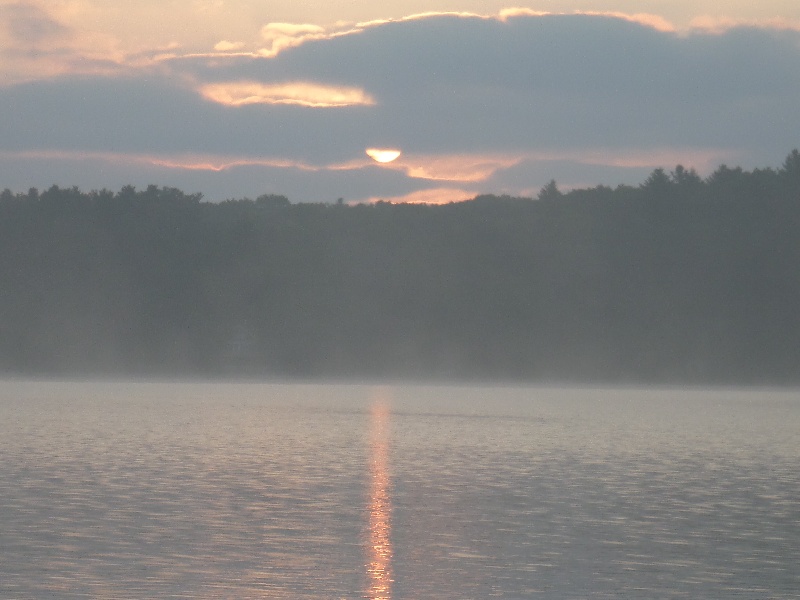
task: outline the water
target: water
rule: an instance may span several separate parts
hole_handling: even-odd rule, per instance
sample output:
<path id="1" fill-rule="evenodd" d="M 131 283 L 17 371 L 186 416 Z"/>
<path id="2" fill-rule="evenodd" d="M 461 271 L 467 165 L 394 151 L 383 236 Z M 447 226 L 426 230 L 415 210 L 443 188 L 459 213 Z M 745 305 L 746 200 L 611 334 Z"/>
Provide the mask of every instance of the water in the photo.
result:
<path id="1" fill-rule="evenodd" d="M 0 598 L 349 598 L 392 599 L 573 598 L 800 598 L 800 393 L 763 391 L 586 390 L 542 388 L 222 384 L 4 382 L 0 392 Z"/>

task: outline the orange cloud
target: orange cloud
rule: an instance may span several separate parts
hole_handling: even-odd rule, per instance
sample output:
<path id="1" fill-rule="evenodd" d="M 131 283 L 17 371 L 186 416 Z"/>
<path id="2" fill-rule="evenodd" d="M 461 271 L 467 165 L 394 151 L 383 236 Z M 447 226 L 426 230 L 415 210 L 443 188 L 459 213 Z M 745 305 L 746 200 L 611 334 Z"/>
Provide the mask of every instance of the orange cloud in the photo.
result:
<path id="1" fill-rule="evenodd" d="M 498 15 L 498 19 L 504 22 L 511 18 L 523 16 L 533 16 L 538 17 L 550 15 L 577 15 L 602 16 L 620 19 L 640 24 L 664 32 L 676 32 L 675 26 L 666 19 L 658 15 L 646 13 L 636 13 L 632 14 L 616 11 L 584 11 L 578 10 L 570 12 L 557 12 L 537 11 L 525 8 L 510 8 L 501 10 Z"/>
<path id="2" fill-rule="evenodd" d="M 214 50 L 220 52 L 227 52 L 234 51 L 242 49 L 246 45 L 242 42 L 232 42 L 225 40 L 223 40 L 214 45 Z"/>
<path id="3" fill-rule="evenodd" d="M 454 154 L 450 155 L 405 155 L 393 164 L 398 168 L 404 170 L 409 177 L 420 179 L 459 182 L 467 183 L 484 181 L 493 175 L 497 170 L 510 167 L 520 162 L 525 157 L 517 154 Z"/>
<path id="4" fill-rule="evenodd" d="M 471 18 L 488 19 L 493 17 L 470 12 L 440 11 L 428 11 L 426 12 L 416 13 L 397 18 L 374 19 L 367 21 L 363 21 L 356 23 L 352 30 L 355 33 L 371 27 L 380 26 L 385 24 L 411 21 L 424 19 L 433 17 L 452 16 L 463 18 Z"/>
<path id="5" fill-rule="evenodd" d="M 469 12 L 445 11 L 431 11 L 416 13 L 397 18 L 376 19 L 354 23 L 343 21 L 324 27 L 314 24 L 282 23 L 269 23 L 261 29 L 261 37 L 269 43 L 268 47 L 260 50 L 258 54 L 265 57 L 274 57 L 286 49 L 299 46 L 306 42 L 333 38 L 361 33 L 367 29 L 391 23 L 405 22 L 443 16 L 487 20 L 494 19 L 505 22 L 511 18 L 525 16 L 543 16 L 555 14 L 578 14 L 613 17 L 638 23 L 662 31 L 675 32 L 676 28 L 667 20 L 657 15 L 645 13 L 627 14 L 629 13 L 606 11 L 576 11 L 569 13 L 561 13 L 545 11 L 537 11 L 526 8 L 507 8 L 494 15 Z"/>
<path id="6" fill-rule="evenodd" d="M 324 33 L 325 29 L 321 26 L 314 24 L 278 23 L 269 23 L 261 28 L 261 34 L 264 39 L 269 40 L 287 36 L 292 37 L 314 34 Z"/>
<path id="7" fill-rule="evenodd" d="M 554 13 L 547 11 L 537 11 L 532 9 L 520 7 L 504 8 L 498 13 L 497 18 L 502 21 L 506 21 L 511 18 L 523 16 L 546 16 Z"/>
<path id="8" fill-rule="evenodd" d="M 673 166 L 679 163 L 692 166 L 701 171 L 711 171 L 721 161 L 731 160 L 735 158 L 730 151 L 719 149 L 666 148 L 646 149 L 617 149 L 595 148 L 588 149 L 557 151 L 521 151 L 516 153 L 458 154 L 403 154 L 396 160 L 382 165 L 382 167 L 401 171 L 411 178 L 460 184 L 472 184 L 487 181 L 498 172 L 526 162 L 573 162 L 591 165 L 630 168 L 649 168 Z M 357 160 L 324 167 L 332 170 L 361 168 L 370 164 Z"/>
<path id="9" fill-rule="evenodd" d="M 544 150 L 502 154 L 459 154 L 425 155 L 404 154 L 398 159 L 382 166 L 405 172 L 411 178 L 460 184 L 473 184 L 488 181 L 498 172 L 523 163 L 550 162 L 571 162 L 599 166 L 638 168 L 670 167 L 680 163 L 697 169 L 702 172 L 710 172 L 721 162 L 736 159 L 730 151 L 721 149 L 664 148 L 646 149 L 617 149 L 596 148 L 590 149 L 555 151 Z M 337 166 L 332 165 L 325 168 L 359 168 L 363 165 L 355 161 Z"/>
<path id="10" fill-rule="evenodd" d="M 675 25 L 663 17 L 654 14 L 644 13 L 638 13 L 630 14 L 619 12 L 583 11 L 577 14 L 596 16 L 605 16 L 624 20 L 646 26 L 661 32 L 672 33 L 677 31 Z"/>
<path id="11" fill-rule="evenodd" d="M 468 184 L 487 181 L 498 171 L 526 162 L 548 162 L 567 161 L 592 165 L 631 168 L 671 167 L 679 163 L 696 168 L 701 172 L 710 172 L 721 163 L 738 159 L 733 151 L 720 149 L 662 148 L 646 149 L 594 149 L 554 152 L 545 151 L 525 152 L 513 155 L 466 155 L 462 154 L 442 155 L 414 155 L 410 158 L 405 155 L 395 161 L 381 165 L 381 167 L 404 171 L 411 178 Z M 374 160 L 359 158 L 344 162 L 316 165 L 303 161 L 273 157 L 183 154 L 148 154 L 87 151 L 30 150 L 15 152 L 0 152 L 0 159 L 33 159 L 94 160 L 118 163 L 147 164 L 171 169 L 221 171 L 243 166 L 259 166 L 277 168 L 289 168 L 312 172 L 329 171 L 353 171 L 376 166 Z M 460 189 L 458 193 L 467 193 Z"/>
<path id="12" fill-rule="evenodd" d="M 440 16 L 455 16 L 465 18 L 475 18 L 488 19 L 493 17 L 467 12 L 439 12 L 432 11 L 413 14 L 398 18 L 375 19 L 353 23 L 345 21 L 339 21 L 331 25 L 324 27 L 315 24 L 299 23 L 269 23 L 261 28 L 261 36 L 270 46 L 259 51 L 259 56 L 274 57 L 284 50 L 295 47 L 309 41 L 315 41 L 362 33 L 366 29 L 391 23 L 411 21 Z"/>
<path id="13" fill-rule="evenodd" d="M 573 15 L 603 16 L 620 19 L 646 26 L 661 32 L 674 33 L 688 33 L 695 29 L 711 33 L 721 34 L 736 27 L 750 27 L 763 29 L 800 31 L 800 20 L 796 19 L 778 17 L 757 19 L 748 19 L 702 15 L 692 18 L 689 22 L 688 28 L 679 28 L 669 20 L 660 15 L 649 13 L 630 13 L 619 11 L 593 11 L 577 10 L 570 12 L 562 12 L 540 11 L 527 8 L 508 8 L 500 11 L 497 18 L 504 22 L 511 18 L 524 16 Z"/>
<path id="14" fill-rule="evenodd" d="M 260 29 L 261 38 L 268 43 L 269 47 L 262 50 L 261 53 L 264 56 L 275 56 L 280 52 L 285 49 L 297 46 L 309 40 L 322 39 L 330 36 L 329 32 L 321 26 L 312 24 L 276 23 L 269 23 Z"/>
<path id="15" fill-rule="evenodd" d="M 316 166 L 300 161 L 267 157 L 251 157 L 185 154 L 168 155 L 90 151 L 30 150 L 17 152 L 0 152 L 0 159 L 48 159 L 82 161 L 90 160 L 110 163 L 148 165 L 170 169 L 219 172 L 242 166 L 257 166 L 279 168 L 290 168 L 313 172 L 318 171 L 355 169 L 359 166 L 335 165 L 329 166 Z"/>
<path id="16" fill-rule="evenodd" d="M 139 161 L 158 166 L 172 169 L 222 172 L 233 168 L 245 166 L 257 166 L 279 168 L 292 168 L 310 171 L 315 171 L 320 169 L 295 161 L 268 158 L 207 157 L 188 155 L 180 155 L 171 157 L 145 156 L 136 157 Z"/>
<path id="17" fill-rule="evenodd" d="M 488 19 L 492 17 L 466 12 L 431 12 L 413 14 L 398 18 L 376 19 L 358 22 L 339 21 L 325 27 L 316 24 L 300 23 L 269 23 L 261 29 L 261 38 L 270 45 L 260 50 L 258 54 L 265 57 L 274 57 L 284 50 L 298 46 L 309 41 L 317 41 L 361 33 L 366 29 L 391 23 L 417 20 L 439 16 L 454 16 L 466 18 L 477 18 Z"/>
<path id="18" fill-rule="evenodd" d="M 290 104 L 318 108 L 341 107 L 360 105 L 374 105 L 375 101 L 365 92 L 358 88 L 339 86 L 331 86 L 307 82 L 290 82 L 279 84 L 265 84 L 249 81 L 202 84 L 198 90 L 202 96 L 211 101 L 230 106 L 241 106 L 251 104 Z"/>
<path id="19" fill-rule="evenodd" d="M 778 17 L 769 19 L 737 19 L 725 17 L 699 16 L 692 19 L 689 24 L 690 29 L 716 34 L 722 34 L 731 29 L 738 27 L 750 27 L 763 29 L 800 31 L 800 20 L 783 18 Z"/>
<path id="20" fill-rule="evenodd" d="M 38 3 L 26 2 L 4 2 L 0 0 L 0 85 L 9 85 L 71 73 L 92 74 L 107 74 L 118 70 L 122 57 L 110 36 L 96 32 L 81 32 L 66 24 Z"/>
<path id="21" fill-rule="evenodd" d="M 370 203 L 375 203 L 379 201 L 384 201 L 394 203 L 421 204 L 431 204 L 438 205 L 447 204 L 453 202 L 461 202 L 474 198 L 476 194 L 462 189 L 450 188 L 434 188 L 414 192 L 401 196 L 379 198 L 375 197 L 370 198 L 365 202 Z"/>

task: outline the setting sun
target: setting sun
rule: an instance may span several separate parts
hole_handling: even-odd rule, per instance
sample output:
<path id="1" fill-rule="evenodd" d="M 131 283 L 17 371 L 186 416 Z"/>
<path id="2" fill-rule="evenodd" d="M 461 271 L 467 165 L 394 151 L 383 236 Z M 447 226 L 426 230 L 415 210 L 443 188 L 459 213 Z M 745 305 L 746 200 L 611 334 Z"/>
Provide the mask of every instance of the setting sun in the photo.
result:
<path id="1" fill-rule="evenodd" d="M 388 163 L 393 161 L 401 155 L 401 150 L 391 149 L 367 148 L 365 153 L 378 163 Z"/>

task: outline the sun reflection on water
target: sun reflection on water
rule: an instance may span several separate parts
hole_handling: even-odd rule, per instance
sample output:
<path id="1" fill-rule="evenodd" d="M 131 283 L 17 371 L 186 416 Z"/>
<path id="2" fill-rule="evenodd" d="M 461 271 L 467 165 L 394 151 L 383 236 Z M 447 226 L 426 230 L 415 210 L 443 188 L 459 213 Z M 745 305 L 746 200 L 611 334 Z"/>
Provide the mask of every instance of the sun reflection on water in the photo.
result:
<path id="1" fill-rule="evenodd" d="M 368 585 L 367 597 L 371 600 L 390 600 L 392 595 L 392 567 L 390 478 L 388 465 L 389 443 L 389 429 L 390 411 L 385 394 L 377 394 L 370 408 L 370 473 L 369 504 L 369 527 L 367 547 L 368 561 L 367 567 Z"/>

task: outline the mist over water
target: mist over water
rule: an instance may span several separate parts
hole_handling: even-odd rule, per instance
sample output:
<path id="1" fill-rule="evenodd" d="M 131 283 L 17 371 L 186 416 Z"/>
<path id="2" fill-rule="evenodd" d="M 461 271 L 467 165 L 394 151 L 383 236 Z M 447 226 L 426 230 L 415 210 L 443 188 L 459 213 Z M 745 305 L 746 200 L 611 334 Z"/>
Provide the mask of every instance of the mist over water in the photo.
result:
<path id="1" fill-rule="evenodd" d="M 222 384 L 4 382 L 0 386 L 0 598 L 158 597 L 189 598 L 547 598 L 792 598 L 800 587 L 800 478 L 796 466 L 800 457 L 800 396 L 794 391 L 591 389 L 512 387 Z"/>

